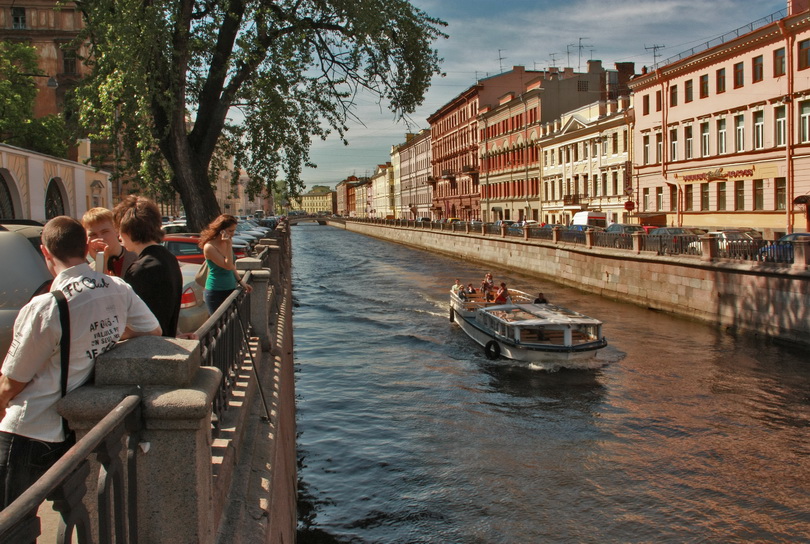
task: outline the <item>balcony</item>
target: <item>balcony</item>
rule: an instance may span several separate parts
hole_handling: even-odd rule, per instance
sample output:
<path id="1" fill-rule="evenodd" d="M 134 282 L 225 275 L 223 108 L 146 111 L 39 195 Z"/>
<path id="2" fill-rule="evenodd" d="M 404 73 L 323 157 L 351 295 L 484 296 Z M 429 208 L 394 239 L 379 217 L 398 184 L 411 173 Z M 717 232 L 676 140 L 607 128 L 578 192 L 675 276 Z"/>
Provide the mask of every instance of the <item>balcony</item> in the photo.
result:
<path id="1" fill-rule="evenodd" d="M 588 194 L 571 194 L 563 196 L 563 206 L 569 206 L 586 204 L 588 199 Z"/>

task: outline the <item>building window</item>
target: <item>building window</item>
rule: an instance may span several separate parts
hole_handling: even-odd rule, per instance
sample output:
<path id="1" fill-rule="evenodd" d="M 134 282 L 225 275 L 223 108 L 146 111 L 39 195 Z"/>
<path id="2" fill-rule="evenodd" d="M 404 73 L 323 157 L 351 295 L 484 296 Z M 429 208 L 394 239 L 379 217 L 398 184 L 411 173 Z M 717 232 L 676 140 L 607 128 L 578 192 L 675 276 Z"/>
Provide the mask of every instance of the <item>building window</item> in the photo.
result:
<path id="1" fill-rule="evenodd" d="M 709 77 L 707 74 L 700 76 L 700 87 L 699 91 L 700 95 L 700 98 L 707 98 L 709 95 Z"/>
<path id="2" fill-rule="evenodd" d="M 810 39 L 806 40 L 798 42 L 798 69 L 802 70 L 810 68 Z"/>
<path id="3" fill-rule="evenodd" d="M 656 202 L 655 211 L 663 211 L 664 207 L 663 196 L 663 187 L 658 186 L 660 187 L 656 187 Z"/>
<path id="4" fill-rule="evenodd" d="M 589 88 L 589 81 L 587 80 L 579 80 L 577 83 L 577 90 L 580 92 L 588 92 Z"/>
<path id="5" fill-rule="evenodd" d="M 619 182 L 618 171 L 613 171 L 612 174 L 612 183 L 613 195 L 618 195 L 620 194 L 619 189 Z"/>
<path id="6" fill-rule="evenodd" d="M 726 211 L 726 182 L 718 182 L 717 187 L 717 211 Z"/>
<path id="7" fill-rule="evenodd" d="M 643 164 L 645 165 L 650 164 L 650 136 L 646 134 L 643 138 Z"/>
<path id="8" fill-rule="evenodd" d="M 734 117 L 735 123 L 735 151 L 740 152 L 744 151 L 744 116 L 741 114 Z"/>
<path id="9" fill-rule="evenodd" d="M 762 81 L 764 77 L 764 71 L 763 56 L 759 55 L 752 59 L 752 82 L 756 83 Z"/>
<path id="10" fill-rule="evenodd" d="M 694 196 L 693 191 L 693 184 L 687 184 L 684 189 L 684 207 L 685 211 L 693 211 L 693 200 Z"/>
<path id="11" fill-rule="evenodd" d="M 663 154 L 663 137 L 662 133 L 656 133 L 656 163 L 661 163 Z"/>
<path id="12" fill-rule="evenodd" d="M 618 143 L 619 141 L 619 137 L 618 133 L 613 133 L 612 136 L 612 153 L 617 155 L 619 151 L 619 147 Z"/>
<path id="13" fill-rule="evenodd" d="M 799 104 L 800 116 L 800 140 L 802 143 L 806 143 L 810 142 L 810 101 L 804 101 Z"/>
<path id="14" fill-rule="evenodd" d="M 12 29 L 26 29 L 26 8 L 22 7 L 11 7 L 12 25 Z"/>
<path id="15" fill-rule="evenodd" d="M 757 111 L 753 113 L 754 131 L 754 149 L 764 149 L 764 111 Z"/>
<path id="16" fill-rule="evenodd" d="M 693 155 L 693 131 L 691 126 L 687 126 L 684 128 L 685 142 L 685 159 L 691 159 Z"/>
<path id="17" fill-rule="evenodd" d="M 673 84 L 670 88 L 670 98 L 669 103 L 670 107 L 674 107 L 677 106 L 677 86 Z"/>
<path id="18" fill-rule="evenodd" d="M 785 106 L 780 106 L 775 109 L 775 138 L 774 138 L 776 146 L 784 146 L 786 143 L 786 110 Z"/>
<path id="19" fill-rule="evenodd" d="M 764 185 L 763 180 L 759 179 L 753 180 L 754 200 L 754 210 L 764 210 Z"/>
<path id="20" fill-rule="evenodd" d="M 726 148 L 726 119 L 719 119 L 717 122 L 717 154 L 725 154 L 727 149 Z"/>
<path id="21" fill-rule="evenodd" d="M 734 64 L 733 71 L 733 80 L 734 88 L 739 88 L 744 86 L 744 65 L 743 61 L 738 63 Z"/>
<path id="22" fill-rule="evenodd" d="M 685 96 L 684 101 L 687 103 L 693 101 L 693 80 L 689 80 L 685 82 Z"/>
<path id="23" fill-rule="evenodd" d="M 642 114 L 647 116 L 650 112 L 650 96 L 649 94 L 642 96 Z"/>
<path id="24" fill-rule="evenodd" d="M 786 178 L 782 177 L 774 178 L 775 190 L 775 210 L 786 210 Z"/>
<path id="25" fill-rule="evenodd" d="M 656 111 L 661 111 L 662 109 L 662 91 L 658 90 L 660 91 L 656 91 Z"/>
<path id="26" fill-rule="evenodd" d="M 710 153 L 710 140 L 709 123 L 705 122 L 700 124 L 701 132 L 701 157 L 708 157 Z"/>
<path id="27" fill-rule="evenodd" d="M 606 171 L 602 175 L 602 189 L 601 194 L 605 197 L 608 193 L 608 176 Z"/>
<path id="28" fill-rule="evenodd" d="M 700 193 L 700 209 L 703 211 L 709 211 L 709 183 L 702 183 L 700 186 L 701 195 Z"/>
<path id="29" fill-rule="evenodd" d="M 63 50 L 62 54 L 63 58 L 63 74 L 72 75 L 77 75 L 77 64 L 76 62 L 77 58 L 75 50 Z"/>
<path id="30" fill-rule="evenodd" d="M 670 138 L 670 150 L 669 161 L 675 161 L 678 159 L 677 148 L 678 140 L 677 129 L 671 129 L 669 134 Z"/>
<path id="31" fill-rule="evenodd" d="M 669 185 L 669 205 L 670 211 L 677 211 L 678 195 L 678 190 L 677 186 L 673 184 L 674 185 Z"/>
<path id="32" fill-rule="evenodd" d="M 785 48 L 780 48 L 773 51 L 773 63 L 774 77 L 778 77 L 782 76 L 786 74 L 786 69 Z"/>
<path id="33" fill-rule="evenodd" d="M 726 92 L 726 74 L 725 68 L 721 68 L 716 71 L 716 93 L 719 94 Z"/>
<path id="34" fill-rule="evenodd" d="M 745 208 L 745 196 L 744 181 L 742 180 L 734 181 L 735 185 L 735 211 L 743 211 Z"/>

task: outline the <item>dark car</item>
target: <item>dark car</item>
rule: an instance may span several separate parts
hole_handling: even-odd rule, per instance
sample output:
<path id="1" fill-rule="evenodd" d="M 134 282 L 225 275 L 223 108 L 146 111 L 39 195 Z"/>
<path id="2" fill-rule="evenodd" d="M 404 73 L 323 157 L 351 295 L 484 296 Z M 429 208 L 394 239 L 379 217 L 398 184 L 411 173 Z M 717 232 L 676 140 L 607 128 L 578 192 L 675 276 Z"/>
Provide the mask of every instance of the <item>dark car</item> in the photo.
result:
<path id="1" fill-rule="evenodd" d="M 635 224 L 630 224 L 614 223 L 610 225 L 605 229 L 605 233 L 626 234 L 631 234 L 637 232 L 644 234 L 646 234 L 645 229 L 641 225 Z"/>
<path id="2" fill-rule="evenodd" d="M 803 239 L 810 241 L 810 233 L 796 233 L 786 234 L 771 244 L 763 247 L 759 250 L 761 260 L 772 262 L 793 262 L 793 252 L 794 254 L 793 244 L 796 240 Z"/>
<path id="3" fill-rule="evenodd" d="M 675 254 L 690 253 L 690 244 L 698 240 L 698 237 L 704 235 L 707 231 L 697 228 L 673 227 L 660 227 L 650 231 L 647 237 L 646 244 L 646 249 L 656 251 L 661 254 L 668 253 Z"/>

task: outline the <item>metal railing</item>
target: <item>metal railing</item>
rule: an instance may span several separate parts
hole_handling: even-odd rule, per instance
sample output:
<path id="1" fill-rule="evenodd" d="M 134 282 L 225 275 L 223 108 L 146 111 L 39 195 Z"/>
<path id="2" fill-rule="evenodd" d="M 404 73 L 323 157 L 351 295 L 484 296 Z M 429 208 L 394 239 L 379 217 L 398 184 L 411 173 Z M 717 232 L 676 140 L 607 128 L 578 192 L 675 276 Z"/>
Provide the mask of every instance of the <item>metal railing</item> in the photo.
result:
<path id="1" fill-rule="evenodd" d="M 691 48 L 652 65 L 653 71 L 698 53 L 720 45 L 726 42 L 737 38 L 752 31 L 772 23 L 787 16 L 787 7 L 780 10 L 720 36 Z"/>
<path id="2" fill-rule="evenodd" d="M 633 249 L 633 239 L 632 234 L 624 233 L 617 233 L 597 231 L 593 233 L 593 246 L 598 247 L 612 248 L 629 250 Z"/>
<path id="3" fill-rule="evenodd" d="M 717 247 L 714 253 L 717 258 L 787 264 L 792 264 L 794 260 L 793 244 L 789 242 L 778 243 L 760 240 L 728 241 L 717 238 L 710 241 Z M 688 255 L 699 256 L 703 254 L 702 237 L 697 235 L 682 235 L 658 236 L 640 235 L 640 250 L 655 252 L 660 255 Z M 420 228 L 459 232 L 466 232 L 466 224 L 395 220 L 348 219 L 352 221 L 380 224 L 388 224 L 408 228 Z M 609 233 L 601 231 L 592 231 L 592 246 L 619 249 L 629 251 L 634 250 L 633 234 Z M 524 235 L 524 227 L 510 227 L 506 229 L 506 237 L 525 237 L 536 240 L 554 240 L 554 232 L 552 228 L 528 227 L 528 233 Z M 586 244 L 586 233 L 581 231 L 562 230 L 558 238 L 561 243 Z M 493 223 L 485 223 L 480 225 L 470 226 L 470 233 L 492 236 L 501 236 L 501 227 Z"/>
<path id="4" fill-rule="evenodd" d="M 214 436 L 218 436 L 223 413 L 227 408 L 229 396 L 234 388 L 239 371 L 245 358 L 249 356 L 250 304 L 250 297 L 247 292 L 241 289 L 236 289 L 195 333 L 200 342 L 201 356 L 201 365 L 217 367 L 222 374 L 219 392 L 214 396 L 212 422 Z M 250 282 L 251 272 L 247 271 L 244 278 L 245 282 Z"/>
<path id="5" fill-rule="evenodd" d="M 98 471 L 97 506 L 99 542 L 106 543 L 133 544 L 138 542 L 137 503 L 137 479 L 136 460 L 141 428 L 140 406 L 142 398 L 138 395 L 130 395 L 125 398 L 66 453 L 37 481 L 8 507 L 0 511 L 0 542 L 33 544 L 41 534 L 41 524 L 36 511 L 45 500 L 53 500 L 53 509 L 61 514 L 61 524 L 57 540 L 59 544 L 72 542 L 75 534 L 79 544 L 92 543 L 90 513 L 83 502 L 87 491 L 85 482 L 91 472 L 90 457 L 93 453 L 99 465 Z M 126 439 L 126 469 L 121 459 L 122 442 Z"/>

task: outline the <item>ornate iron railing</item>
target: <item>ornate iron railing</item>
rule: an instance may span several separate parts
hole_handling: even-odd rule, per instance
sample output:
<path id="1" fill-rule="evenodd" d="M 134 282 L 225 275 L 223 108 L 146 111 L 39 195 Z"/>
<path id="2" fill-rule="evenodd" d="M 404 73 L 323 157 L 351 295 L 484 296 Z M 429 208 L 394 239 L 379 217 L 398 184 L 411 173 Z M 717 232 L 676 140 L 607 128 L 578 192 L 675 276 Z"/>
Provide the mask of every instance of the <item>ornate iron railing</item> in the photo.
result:
<path id="1" fill-rule="evenodd" d="M 138 542 L 137 505 L 137 482 L 136 459 L 141 427 L 140 407 L 142 398 L 138 395 L 129 395 L 83 437 L 36 482 L 8 507 L 0 511 L 0 542 L 28 544 L 36 542 L 41 533 L 41 523 L 36 511 L 45 500 L 54 500 L 53 508 L 62 515 L 56 539 L 57 544 L 72 543 L 75 534 L 79 544 L 93 543 L 90 514 L 82 501 L 87 492 L 85 482 L 91 471 L 90 457 L 93 453 L 98 463 L 98 521 L 99 543 L 133 544 Z M 121 448 L 126 438 L 126 470 L 121 459 Z"/>
<path id="2" fill-rule="evenodd" d="M 233 391 L 238 373 L 244 360 L 249 355 L 250 305 L 250 297 L 243 289 L 236 289 L 195 333 L 200 342 L 201 356 L 201 365 L 218 367 L 222 374 L 220 388 L 213 401 L 213 414 L 212 419 L 214 436 L 218 436 L 223 413 L 227 408 L 229 395 Z M 249 270 L 244 277 L 245 282 L 250 282 L 251 274 Z"/>

